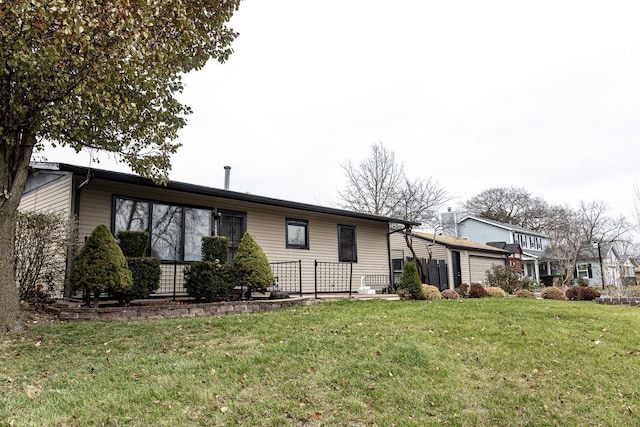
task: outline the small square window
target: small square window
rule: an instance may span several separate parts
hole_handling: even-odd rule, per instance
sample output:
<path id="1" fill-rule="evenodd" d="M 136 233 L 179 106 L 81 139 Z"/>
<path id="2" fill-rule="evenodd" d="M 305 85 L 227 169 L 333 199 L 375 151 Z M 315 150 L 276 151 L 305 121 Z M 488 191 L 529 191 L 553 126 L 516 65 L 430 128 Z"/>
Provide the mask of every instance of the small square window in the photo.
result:
<path id="1" fill-rule="evenodd" d="M 286 248 L 291 249 L 309 249 L 309 243 L 308 222 L 307 220 L 293 219 L 286 219 Z"/>

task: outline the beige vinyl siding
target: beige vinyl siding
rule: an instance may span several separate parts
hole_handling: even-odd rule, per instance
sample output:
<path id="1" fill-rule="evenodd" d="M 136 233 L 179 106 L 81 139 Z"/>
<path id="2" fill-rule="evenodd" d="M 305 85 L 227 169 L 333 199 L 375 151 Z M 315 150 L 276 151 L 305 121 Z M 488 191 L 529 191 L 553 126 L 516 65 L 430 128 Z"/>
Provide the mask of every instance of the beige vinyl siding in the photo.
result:
<path id="1" fill-rule="evenodd" d="M 417 237 L 413 236 L 413 248 L 419 258 L 429 259 L 429 251 L 431 251 L 431 260 L 447 260 L 449 263 L 447 248 L 440 244 Z M 396 254 L 401 253 L 398 251 L 403 251 L 405 257 L 411 257 L 412 255 L 406 244 L 404 236 L 401 232 L 391 234 L 391 249 L 397 253 L 392 256 L 396 259 Z"/>
<path id="2" fill-rule="evenodd" d="M 70 175 L 62 175 L 57 179 L 31 191 L 22 195 L 21 201 L 18 210 L 22 211 L 55 212 L 61 213 L 68 217 L 71 217 L 72 209 L 71 210 L 72 196 L 72 176 Z"/>
<path id="3" fill-rule="evenodd" d="M 207 196 L 190 194 L 159 188 L 152 188 L 100 180 L 95 180 L 83 188 L 80 198 L 80 222 L 79 226 L 81 242 L 99 223 L 111 227 L 113 195 L 154 201 L 243 212 L 247 215 L 247 230 L 261 246 L 270 262 L 294 261 L 302 260 L 303 292 L 314 292 L 314 261 L 331 262 L 338 262 L 338 224 L 356 226 L 358 262 L 353 264 L 353 290 L 358 289 L 360 277 L 365 274 L 388 274 L 387 237 L 388 224 L 384 222 L 363 220 L 241 201 L 237 201 Z M 287 249 L 285 240 L 286 218 L 294 218 L 308 221 L 309 233 L 309 249 Z"/>

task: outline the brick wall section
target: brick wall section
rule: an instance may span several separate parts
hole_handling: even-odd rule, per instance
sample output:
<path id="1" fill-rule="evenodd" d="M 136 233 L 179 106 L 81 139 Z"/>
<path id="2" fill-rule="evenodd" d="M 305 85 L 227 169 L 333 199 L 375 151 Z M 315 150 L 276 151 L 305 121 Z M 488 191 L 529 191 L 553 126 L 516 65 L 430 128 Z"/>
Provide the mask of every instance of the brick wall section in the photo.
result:
<path id="1" fill-rule="evenodd" d="M 67 307 L 59 306 L 55 308 L 61 321 L 92 321 L 115 320 L 140 320 L 170 318 L 180 318 L 214 316 L 249 313 L 253 312 L 295 307 L 312 304 L 316 301 L 308 298 L 292 298 L 279 300 L 262 300 L 230 302 L 170 305 L 141 306 L 96 308 L 80 307 Z"/>
<path id="2" fill-rule="evenodd" d="M 640 306 L 640 297 L 624 297 L 612 298 L 606 297 L 604 298 L 598 298 L 595 300 L 597 304 L 614 305 L 636 306 Z"/>

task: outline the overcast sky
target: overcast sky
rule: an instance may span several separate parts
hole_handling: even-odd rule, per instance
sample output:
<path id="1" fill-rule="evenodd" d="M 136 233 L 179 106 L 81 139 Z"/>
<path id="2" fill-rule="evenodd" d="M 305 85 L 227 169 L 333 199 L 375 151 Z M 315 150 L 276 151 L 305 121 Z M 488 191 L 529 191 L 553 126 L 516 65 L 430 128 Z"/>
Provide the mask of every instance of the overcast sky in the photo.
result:
<path id="1" fill-rule="evenodd" d="M 449 193 L 452 207 L 488 188 L 519 186 L 551 203 L 575 206 L 581 201 L 605 200 L 614 215 L 632 215 L 638 202 L 633 187 L 640 184 L 640 3 L 636 1 L 555 1 L 303 0 L 244 0 L 230 24 L 240 34 L 228 63 L 213 62 L 184 78 L 187 88 L 180 98 L 194 110 L 179 138 L 184 145 L 173 159 L 172 180 L 223 188 L 225 164 L 231 166 L 231 190 L 333 207 L 345 180 L 341 165 L 349 160 L 357 164 L 370 154 L 371 145 L 381 141 L 404 165 L 409 177 L 435 178 Z M 88 154 L 76 155 L 58 148 L 45 150 L 46 160 L 88 165 Z M 101 154 L 100 168 L 128 171 Z"/>

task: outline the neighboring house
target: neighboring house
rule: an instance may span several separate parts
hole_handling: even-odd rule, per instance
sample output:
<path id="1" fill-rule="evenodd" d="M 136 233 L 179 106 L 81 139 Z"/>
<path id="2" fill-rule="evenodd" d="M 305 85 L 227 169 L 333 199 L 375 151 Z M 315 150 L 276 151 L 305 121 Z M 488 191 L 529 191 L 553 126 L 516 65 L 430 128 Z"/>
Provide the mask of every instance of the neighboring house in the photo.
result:
<path id="1" fill-rule="evenodd" d="M 426 262 L 431 254 L 431 264 L 428 268 L 428 280 L 431 285 L 438 286 L 440 290 L 447 289 L 453 289 L 464 283 L 484 283 L 487 270 L 494 265 L 506 265 L 507 259 L 510 253 L 506 250 L 490 246 L 470 240 L 413 230 L 412 234 L 413 238 L 412 245 L 418 257 Z M 392 233 L 391 245 L 392 249 L 392 260 L 394 273 L 398 276 L 402 270 L 404 260 L 412 256 L 402 233 Z"/>
<path id="2" fill-rule="evenodd" d="M 640 268 L 640 266 L 636 260 L 632 256 L 628 255 L 624 255 L 621 259 L 621 272 L 622 282 L 624 286 L 634 286 L 638 284 L 636 273 Z"/>
<path id="3" fill-rule="evenodd" d="M 577 262 L 574 277 L 579 278 L 587 279 L 590 286 L 601 287 L 609 285 L 618 287 L 622 285 L 621 266 L 621 257 L 617 249 L 614 244 L 607 243 L 600 245 L 596 244 L 583 253 L 582 260 Z"/>
<path id="4" fill-rule="evenodd" d="M 419 224 L 408 221 L 265 197 L 244 193 L 172 181 L 166 186 L 155 185 L 151 180 L 136 175 L 82 167 L 59 163 L 33 163 L 19 209 L 23 211 L 57 211 L 78 219 L 78 239 L 82 243 L 98 224 L 108 225 L 114 234 L 122 230 L 148 231 L 150 235 L 149 255 L 160 258 L 163 272 L 159 294 L 184 294 L 182 268 L 190 262 L 201 259 L 201 236 L 220 235 L 228 237 L 232 256 L 245 230 L 250 232 L 266 254 L 279 281 L 295 281 L 302 293 L 314 292 L 318 262 L 325 263 L 330 274 L 335 264 L 352 266 L 353 290 L 357 289 L 361 275 L 376 274 L 392 279 L 389 230 L 391 224 L 409 227 Z M 328 280 L 343 281 L 344 268 Z M 289 263 L 278 268 L 274 263 Z"/>
<path id="5" fill-rule="evenodd" d="M 517 244 L 521 247 L 522 275 L 538 280 L 543 276 L 549 275 L 551 271 L 550 263 L 543 262 L 543 254 L 549 243 L 549 238 L 544 234 L 523 228 L 519 226 L 472 216 L 467 216 L 458 220 L 455 213 L 449 212 L 442 215 L 443 229 L 445 234 L 453 235 L 460 238 L 466 238 L 478 242 L 503 242 L 507 244 Z"/>
<path id="6" fill-rule="evenodd" d="M 505 242 L 487 242 L 487 245 L 490 246 L 505 250 L 509 253 L 508 260 L 508 265 L 514 269 L 518 273 L 522 274 L 523 270 L 522 255 L 523 252 L 519 244 L 515 243 L 509 244 Z"/>

